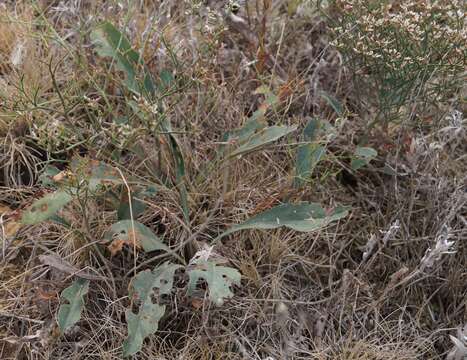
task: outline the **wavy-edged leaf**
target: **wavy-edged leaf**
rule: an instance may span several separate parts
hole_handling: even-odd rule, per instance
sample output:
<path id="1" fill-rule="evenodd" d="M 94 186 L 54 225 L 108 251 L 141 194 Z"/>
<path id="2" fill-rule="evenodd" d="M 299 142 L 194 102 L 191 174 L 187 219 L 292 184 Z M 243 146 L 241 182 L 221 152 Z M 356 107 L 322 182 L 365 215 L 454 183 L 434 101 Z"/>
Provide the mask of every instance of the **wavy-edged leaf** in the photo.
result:
<path id="1" fill-rule="evenodd" d="M 265 145 L 275 141 L 284 136 L 296 130 L 297 126 L 273 126 L 265 128 L 253 135 L 235 150 L 231 154 L 231 156 L 236 156 L 251 152 Z"/>
<path id="2" fill-rule="evenodd" d="M 23 212 L 20 222 L 25 225 L 33 225 L 42 222 L 51 218 L 61 209 L 72 200 L 72 196 L 66 192 L 62 190 L 57 191 L 46 195 L 40 199 L 36 201 L 28 208 Z"/>
<path id="3" fill-rule="evenodd" d="M 374 149 L 370 147 L 357 147 L 357 148 L 354 154 L 354 157 L 351 161 L 351 167 L 353 170 L 357 170 L 369 164 L 369 162 L 377 156 L 377 151 Z"/>
<path id="4" fill-rule="evenodd" d="M 147 252 L 158 250 L 168 251 L 168 247 L 163 243 L 161 239 L 154 234 L 152 230 L 141 223 L 137 221 L 127 220 L 121 220 L 111 226 L 109 230 L 105 233 L 104 238 L 113 241 L 109 247 L 109 248 L 113 255 L 122 249 L 123 245 L 127 245 L 131 247 L 135 246 L 138 248 L 142 248 Z"/>
<path id="5" fill-rule="evenodd" d="M 234 295 L 230 288 L 234 284 L 239 285 L 241 280 L 241 274 L 235 269 L 229 267 L 219 266 L 215 261 L 210 261 L 200 260 L 189 266 L 188 273 L 189 277 L 188 290 L 188 295 L 191 295 L 194 291 L 199 280 L 202 279 L 207 282 L 209 291 L 209 299 L 217 305 L 222 305 L 225 298 L 230 298 Z"/>
<path id="6" fill-rule="evenodd" d="M 111 57 L 115 62 L 118 69 L 124 72 L 126 77 L 125 84 L 131 91 L 140 95 L 143 91 L 147 94 L 154 94 L 155 88 L 151 75 L 146 69 L 138 52 L 132 49 L 131 45 L 127 38 L 112 24 L 108 22 L 103 22 L 91 32 L 91 42 L 96 46 L 96 50 L 99 56 L 106 57 Z M 142 81 L 138 79 L 138 73 L 143 70 L 143 77 Z"/>
<path id="7" fill-rule="evenodd" d="M 130 294 L 131 298 L 136 298 L 140 303 L 137 315 L 130 308 L 126 312 L 126 316 L 128 327 L 128 335 L 123 344 L 123 356 L 131 356 L 141 350 L 144 339 L 157 331 L 159 322 L 165 312 L 165 305 L 159 305 L 157 302 L 160 295 L 169 295 L 172 290 L 175 271 L 181 267 L 180 265 L 175 265 L 167 262 L 152 271 L 148 270 L 138 273 L 132 281 Z"/>
<path id="8" fill-rule="evenodd" d="M 62 303 L 59 309 L 57 318 L 59 327 L 62 334 L 80 320 L 82 311 L 84 306 L 84 295 L 88 294 L 89 286 L 89 280 L 78 278 L 73 284 L 62 291 L 61 298 L 65 299 L 69 303 Z"/>
<path id="9" fill-rule="evenodd" d="M 275 229 L 283 226 L 301 232 L 307 232 L 317 230 L 326 226 L 332 222 L 347 216 L 349 208 L 340 206 L 329 210 L 324 210 L 319 203 L 309 203 L 293 204 L 287 203 L 275 207 L 259 214 L 249 219 L 243 223 L 234 226 L 220 235 L 217 239 L 221 238 L 236 231 L 247 229 Z"/>

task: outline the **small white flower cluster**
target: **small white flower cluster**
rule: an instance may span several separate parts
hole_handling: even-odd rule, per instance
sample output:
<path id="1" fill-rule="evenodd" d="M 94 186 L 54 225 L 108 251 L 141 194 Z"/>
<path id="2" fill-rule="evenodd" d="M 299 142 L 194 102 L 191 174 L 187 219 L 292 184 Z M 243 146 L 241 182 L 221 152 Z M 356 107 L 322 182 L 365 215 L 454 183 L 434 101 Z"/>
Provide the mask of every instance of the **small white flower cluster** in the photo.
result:
<path id="1" fill-rule="evenodd" d="M 434 65 L 442 61 L 444 66 L 462 64 L 464 56 L 463 47 L 467 41 L 467 31 L 465 25 L 466 18 L 462 10 L 464 2 L 459 0 L 449 1 L 410 0 L 404 3 L 382 1 L 383 6 L 376 6 L 367 0 L 337 1 L 338 7 L 342 9 L 341 26 L 333 27 L 337 38 L 332 44 L 339 48 L 370 60 L 378 61 L 378 66 L 386 65 L 390 70 L 399 71 L 410 65 Z"/>
<path id="2" fill-rule="evenodd" d="M 465 45 L 467 41 L 466 15 L 463 10 L 465 3 L 461 0 L 409 0 L 405 2 L 384 0 L 379 2 L 368 0 L 334 0 L 336 10 L 332 27 L 334 39 L 331 43 L 348 59 L 353 71 L 370 85 L 370 92 L 377 90 L 380 95 L 378 99 L 386 106 L 399 106 L 409 99 L 412 94 L 427 94 L 434 101 L 447 91 L 446 86 L 442 87 L 437 86 L 437 81 L 445 79 L 453 86 L 459 87 L 460 75 L 465 69 Z"/>
<path id="3" fill-rule="evenodd" d="M 37 140 L 38 144 L 50 150 L 56 150 L 61 148 L 66 147 L 71 143 L 78 141 L 77 134 L 72 132 L 65 124 L 64 119 L 60 118 L 53 118 L 45 122 L 40 123 L 34 122 L 31 128 L 31 135 Z"/>

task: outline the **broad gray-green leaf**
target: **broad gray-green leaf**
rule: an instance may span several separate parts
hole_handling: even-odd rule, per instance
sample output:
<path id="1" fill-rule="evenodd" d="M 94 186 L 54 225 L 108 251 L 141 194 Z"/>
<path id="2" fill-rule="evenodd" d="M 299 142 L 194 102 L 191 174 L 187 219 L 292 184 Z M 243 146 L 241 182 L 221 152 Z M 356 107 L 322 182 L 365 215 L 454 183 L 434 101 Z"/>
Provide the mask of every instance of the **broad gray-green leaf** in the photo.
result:
<path id="1" fill-rule="evenodd" d="M 128 336 L 123 345 L 123 355 L 128 356 L 132 355 L 140 351 L 144 340 L 146 337 L 156 332 L 158 328 L 158 324 L 165 312 L 165 305 L 161 305 L 153 302 L 154 297 L 157 300 L 160 295 L 170 295 L 173 285 L 173 280 L 175 271 L 182 266 L 171 264 L 167 262 L 152 271 L 148 270 L 138 273 L 132 281 L 131 286 L 130 297 L 139 299 L 140 304 L 138 313 L 136 315 L 130 308 L 126 312 L 126 316 L 128 327 Z"/>
<path id="2" fill-rule="evenodd" d="M 31 206 L 24 211 L 21 218 L 21 223 L 25 225 L 33 225 L 49 219 L 53 217 L 56 213 L 72 200 L 72 196 L 66 192 L 60 190 L 53 193 L 51 193 L 34 202 Z"/>
<path id="3" fill-rule="evenodd" d="M 273 126 L 264 129 L 253 135 L 236 149 L 232 152 L 231 156 L 236 156 L 250 152 L 255 150 L 265 145 L 277 140 L 282 137 L 296 130 L 298 126 Z"/>
<path id="4" fill-rule="evenodd" d="M 228 267 L 220 266 L 212 261 L 199 261 L 189 266 L 193 268 L 188 270 L 189 277 L 188 290 L 188 295 L 191 295 L 196 288 L 197 283 L 201 278 L 207 282 L 209 290 L 209 299 L 217 305 L 222 305 L 225 298 L 230 298 L 234 295 L 229 287 L 233 284 L 239 285 L 241 280 L 241 276 L 238 270 Z"/>
<path id="5" fill-rule="evenodd" d="M 377 151 L 372 148 L 368 147 L 357 147 L 357 148 L 354 154 L 354 158 L 351 161 L 351 167 L 353 170 L 357 170 L 364 166 L 365 166 L 373 159 L 377 156 Z"/>
<path id="6" fill-rule="evenodd" d="M 61 303 L 58 313 L 58 323 L 60 330 L 62 334 L 68 329 L 80 320 L 82 311 L 84 306 L 84 295 L 88 293 L 89 287 L 89 280 L 78 278 L 73 284 L 62 291 L 61 298 L 65 299 L 69 303 Z"/>
<path id="7" fill-rule="evenodd" d="M 122 220 L 110 226 L 112 227 L 104 234 L 105 239 L 110 240 L 114 240 L 114 242 L 121 242 L 121 246 L 124 243 L 131 246 L 141 247 L 148 252 L 158 250 L 168 250 L 168 247 L 163 243 L 161 239 L 154 234 L 153 231 L 138 221 Z"/>
<path id="8" fill-rule="evenodd" d="M 303 136 L 305 141 L 312 141 L 316 140 L 316 136 L 321 126 L 321 122 L 317 119 L 311 119 L 307 124 L 303 131 Z"/>
<path id="9" fill-rule="evenodd" d="M 297 149 L 296 170 L 296 174 L 295 185 L 300 186 L 309 179 L 314 169 L 319 162 L 324 156 L 326 151 L 324 146 L 319 145 L 315 144 L 306 144 L 301 146 Z"/>
<path id="10" fill-rule="evenodd" d="M 148 94 L 153 94 L 155 90 L 152 78 L 147 70 L 146 70 L 138 52 L 132 49 L 131 45 L 126 37 L 116 28 L 110 22 L 104 22 L 91 32 L 91 41 L 96 47 L 98 54 L 103 57 L 110 57 L 115 61 L 117 68 L 125 73 L 127 87 L 136 94 L 140 94 L 143 90 Z M 142 70 L 144 77 L 141 82 L 138 79 L 138 73 Z"/>
<path id="11" fill-rule="evenodd" d="M 272 229 L 284 226 L 297 231 L 306 232 L 317 230 L 324 227 L 330 223 L 344 217 L 348 214 L 348 208 L 340 206 L 327 211 L 322 208 L 320 204 L 314 203 L 288 204 L 280 205 L 259 214 L 249 219 L 245 222 L 234 226 L 219 236 L 216 240 L 237 231 L 247 229 Z"/>
<path id="12" fill-rule="evenodd" d="M 257 131 L 258 131 L 264 128 L 265 124 L 257 119 L 249 119 L 242 127 L 228 132 L 225 140 L 236 139 L 240 143 L 244 142 Z"/>

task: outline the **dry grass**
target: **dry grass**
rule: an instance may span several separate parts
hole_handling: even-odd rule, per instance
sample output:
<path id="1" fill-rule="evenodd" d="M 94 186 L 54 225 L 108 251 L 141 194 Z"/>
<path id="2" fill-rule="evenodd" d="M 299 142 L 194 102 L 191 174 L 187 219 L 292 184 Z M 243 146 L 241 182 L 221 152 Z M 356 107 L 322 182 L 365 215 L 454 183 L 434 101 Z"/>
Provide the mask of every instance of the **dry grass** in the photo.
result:
<path id="1" fill-rule="evenodd" d="M 467 321 L 466 129 L 465 122 L 455 127 L 441 110 L 415 124 L 407 119 L 389 129 L 367 132 L 368 115 L 351 82 L 352 69 L 346 68 L 339 53 L 329 46 L 329 33 L 324 22 L 307 2 L 248 1 L 237 15 L 249 20 L 250 38 L 227 22 L 185 2 L 138 1 L 131 4 L 81 0 L 63 2 L 43 0 L 0 4 L 0 135 L 0 204 L 18 212 L 40 195 L 39 175 L 47 163 L 64 169 L 75 154 L 110 162 L 129 174 L 158 184 L 161 190 L 147 201 L 148 208 L 139 218 L 175 249 L 194 233 L 193 241 L 179 252 L 187 259 L 229 226 L 280 203 L 290 201 L 316 201 L 330 207 L 339 204 L 352 206 L 351 215 L 321 231 L 303 234 L 285 230 L 235 232 L 214 248 L 242 273 L 242 285 L 235 289 L 235 297 L 218 308 L 199 295 L 199 303 L 185 296 L 186 278 L 177 277 L 174 296 L 155 336 L 150 336 L 136 359 L 373 359 L 443 359 L 453 346 L 448 336 Z M 134 254 L 129 248 L 111 258 L 100 240 L 117 215 L 105 203 L 92 200 L 83 205 L 77 201 L 66 208 L 69 227 L 48 223 L 22 228 L 13 236 L 3 237 L 0 258 L 0 359 L 121 359 L 121 344 L 126 336 L 125 311 L 129 304 L 128 289 L 134 267 Z M 130 129 L 121 129 L 114 120 L 129 113 L 120 87 L 121 75 L 94 54 L 89 42 L 89 31 L 104 18 L 124 28 L 137 49 L 145 44 L 145 59 L 153 73 L 170 67 L 183 89 L 166 98 L 166 114 L 177 131 L 185 157 L 191 221 L 185 225 L 178 192 L 160 180 L 174 178 L 168 146 L 148 132 L 148 124 L 134 120 Z M 295 147 L 282 143 L 233 161 L 226 180 L 225 168 L 208 172 L 205 165 L 213 161 L 224 132 L 241 126 L 264 99 L 253 90 L 267 84 L 280 98 L 280 105 L 268 113 L 269 124 L 296 124 L 303 128 L 310 116 L 336 124 L 337 134 L 329 146 L 329 155 L 316 168 L 312 181 L 300 190 L 293 187 Z M 92 281 L 81 321 L 64 336 L 60 336 L 56 323 L 60 293 L 74 277 L 39 262 L 39 254 L 55 254 L 78 268 L 86 268 L 108 278 L 104 281 Z M 363 139 L 380 153 L 375 161 L 357 173 L 350 170 L 348 156 Z M 425 254 L 447 230 L 456 252 L 440 255 L 428 268 Z M 319 90 L 333 95 L 348 109 L 341 120 L 320 95 Z M 155 267 L 162 259 L 140 253 L 137 259 L 140 269 Z M 2 208 L 3 229 L 16 214 Z M 400 226 L 383 242 L 384 234 L 397 220 Z M 173 63 L 169 49 L 177 55 L 178 63 Z M 383 171 L 383 167 L 395 169 L 392 176 Z M 299 142 L 298 134 L 290 143 Z"/>

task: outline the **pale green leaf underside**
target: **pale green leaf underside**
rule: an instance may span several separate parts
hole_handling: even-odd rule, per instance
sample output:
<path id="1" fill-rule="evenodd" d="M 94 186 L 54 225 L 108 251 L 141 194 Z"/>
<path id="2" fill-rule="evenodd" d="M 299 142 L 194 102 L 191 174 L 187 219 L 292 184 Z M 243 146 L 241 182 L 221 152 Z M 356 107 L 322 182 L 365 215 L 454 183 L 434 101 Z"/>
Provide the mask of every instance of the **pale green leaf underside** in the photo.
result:
<path id="1" fill-rule="evenodd" d="M 62 334 L 68 329 L 80 320 L 82 310 L 84 306 L 84 295 L 88 293 L 89 287 L 89 280 L 79 278 L 70 286 L 63 290 L 61 297 L 62 298 L 68 301 L 68 303 L 61 303 L 58 314 L 58 323 L 60 330 Z"/>

